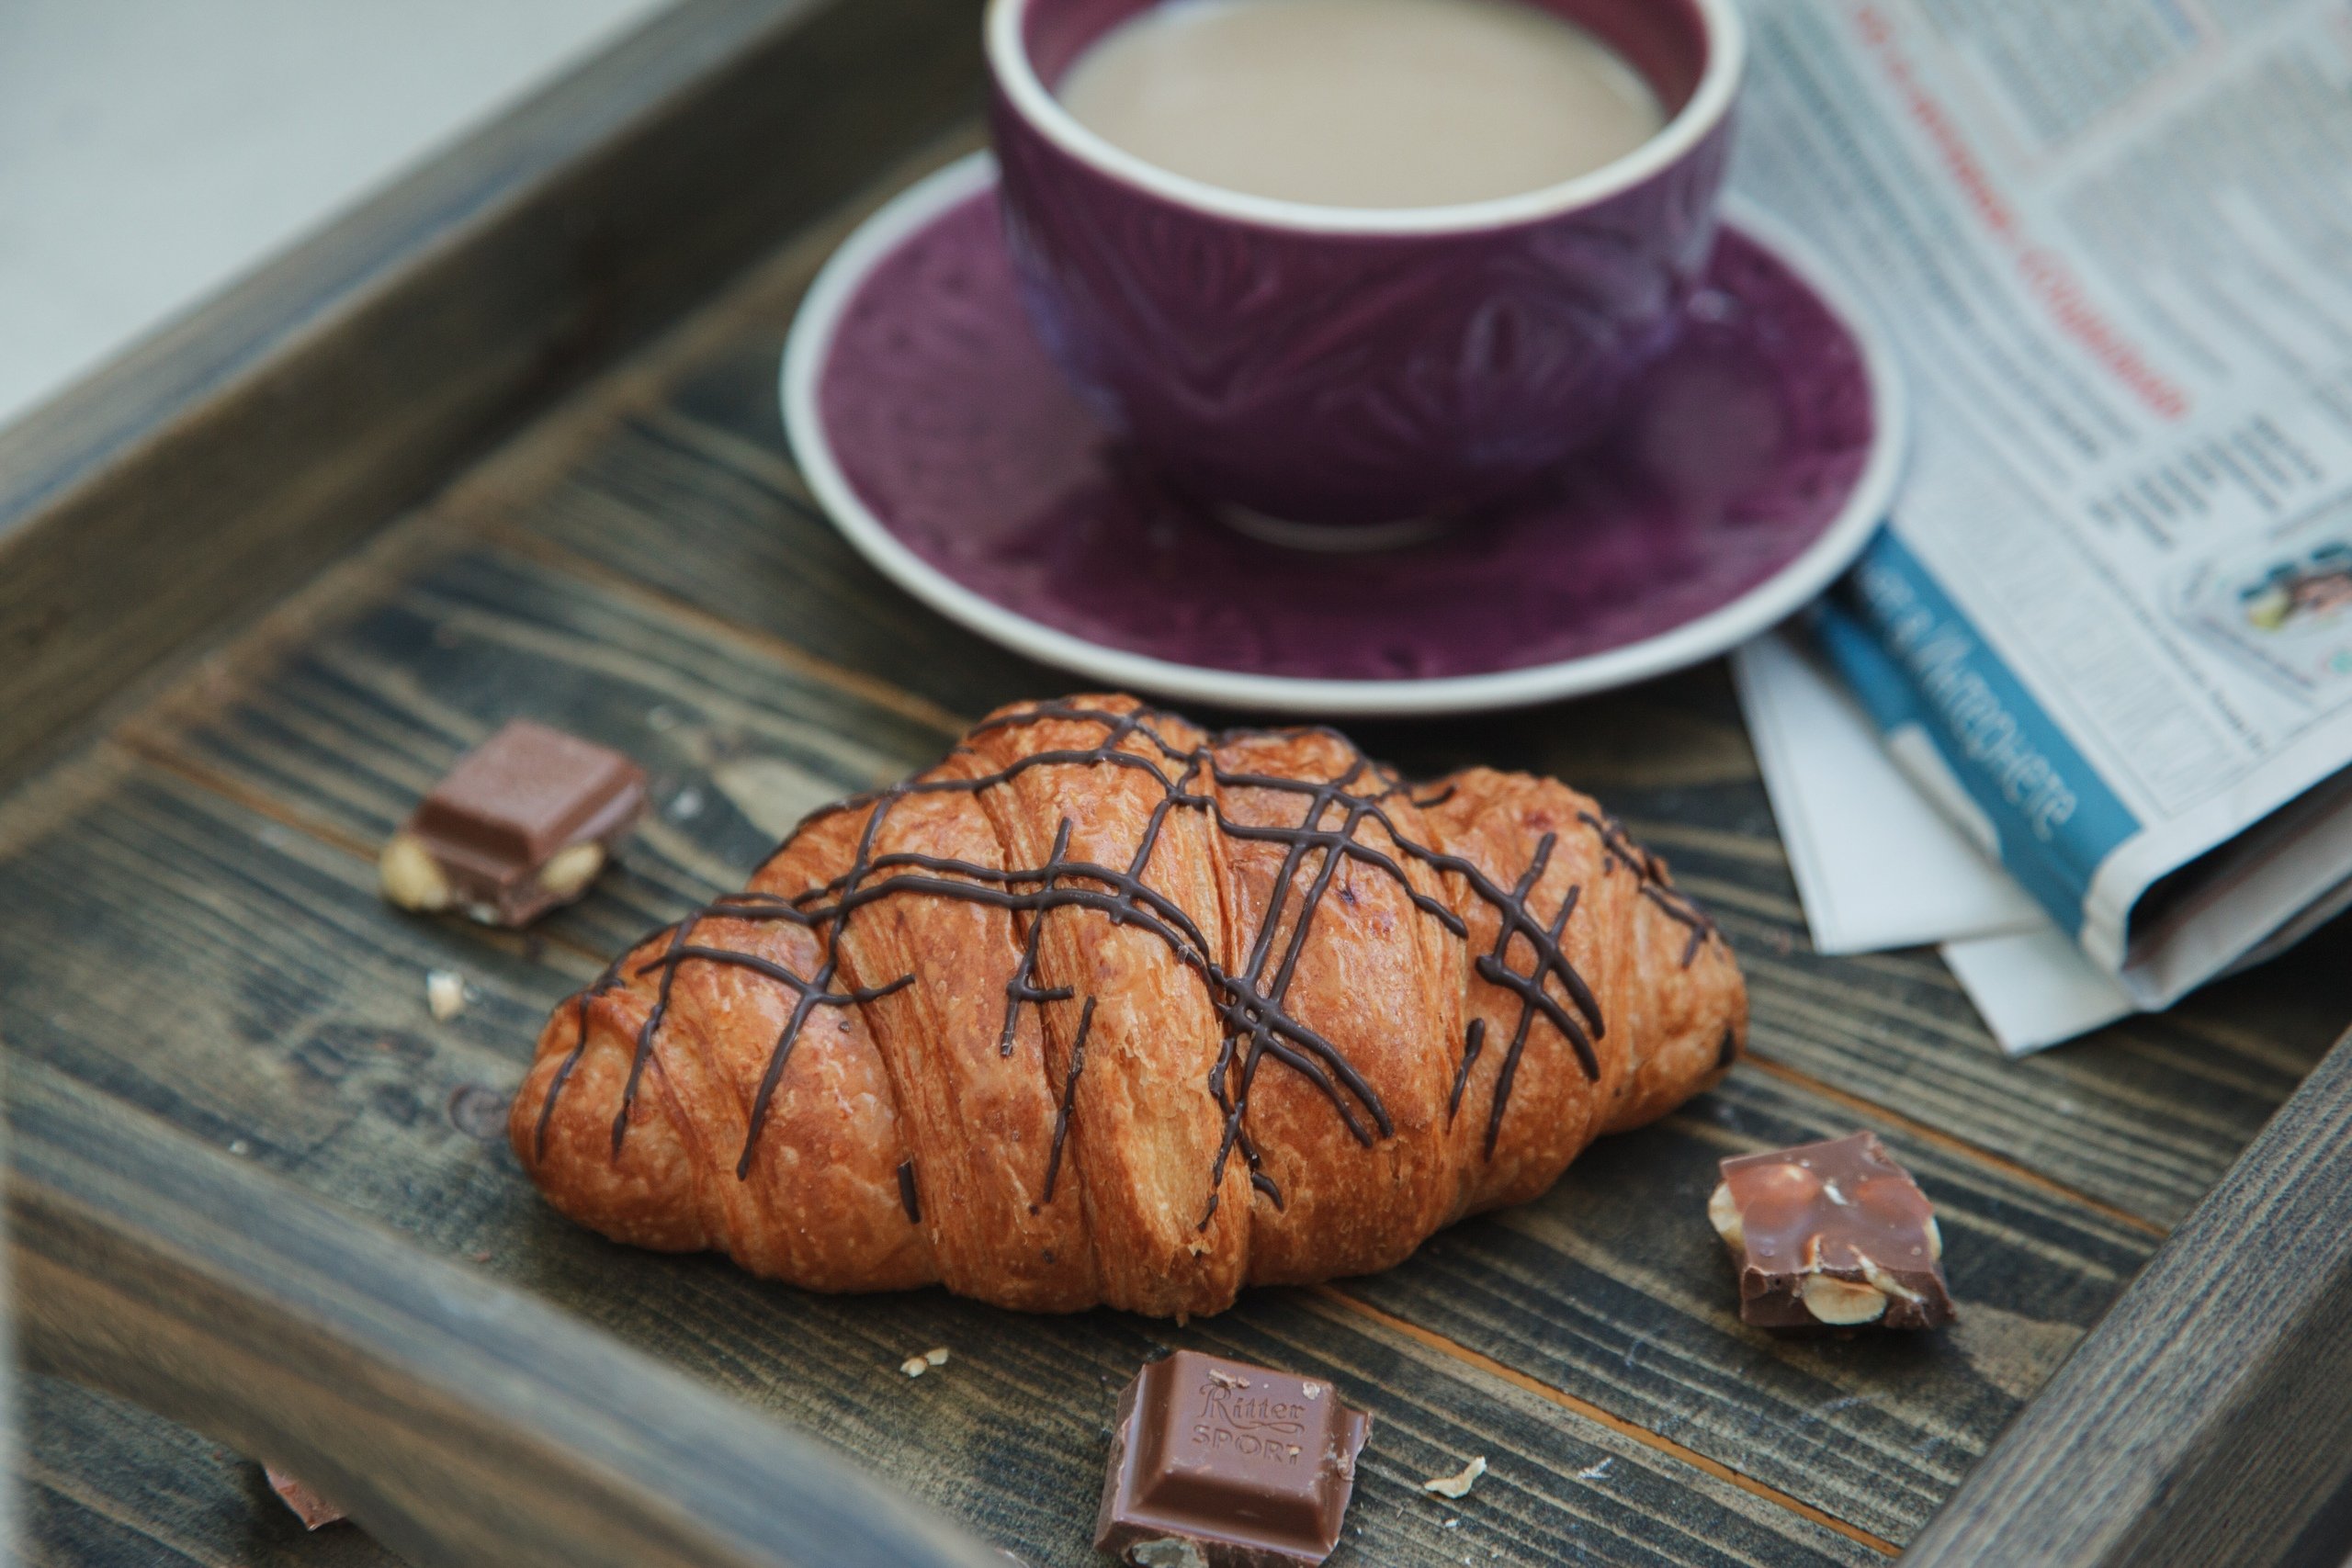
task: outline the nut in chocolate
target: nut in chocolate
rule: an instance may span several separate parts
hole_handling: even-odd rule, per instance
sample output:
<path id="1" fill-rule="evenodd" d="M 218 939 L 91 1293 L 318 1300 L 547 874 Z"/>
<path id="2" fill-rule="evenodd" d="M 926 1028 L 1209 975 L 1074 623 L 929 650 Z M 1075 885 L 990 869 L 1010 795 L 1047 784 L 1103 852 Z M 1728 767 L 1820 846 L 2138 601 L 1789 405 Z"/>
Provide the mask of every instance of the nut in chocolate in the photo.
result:
<path id="1" fill-rule="evenodd" d="M 1721 1161 L 1723 1179 L 1709 1201 L 1708 1216 L 1739 1265 L 1742 1321 L 1767 1327 L 1934 1327 L 1957 1315 L 1940 1269 L 1941 1237 L 1927 1198 L 1875 1137 L 1868 1134 Z"/>

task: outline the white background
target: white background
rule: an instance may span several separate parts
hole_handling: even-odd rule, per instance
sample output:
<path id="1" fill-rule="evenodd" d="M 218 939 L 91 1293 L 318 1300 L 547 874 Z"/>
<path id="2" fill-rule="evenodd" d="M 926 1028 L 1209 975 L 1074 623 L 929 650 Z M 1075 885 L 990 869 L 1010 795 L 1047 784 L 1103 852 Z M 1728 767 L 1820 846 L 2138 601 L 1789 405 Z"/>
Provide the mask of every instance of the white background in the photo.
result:
<path id="1" fill-rule="evenodd" d="M 0 424 L 5 424 L 133 341 L 643 20 L 664 0 L 0 0 Z"/>

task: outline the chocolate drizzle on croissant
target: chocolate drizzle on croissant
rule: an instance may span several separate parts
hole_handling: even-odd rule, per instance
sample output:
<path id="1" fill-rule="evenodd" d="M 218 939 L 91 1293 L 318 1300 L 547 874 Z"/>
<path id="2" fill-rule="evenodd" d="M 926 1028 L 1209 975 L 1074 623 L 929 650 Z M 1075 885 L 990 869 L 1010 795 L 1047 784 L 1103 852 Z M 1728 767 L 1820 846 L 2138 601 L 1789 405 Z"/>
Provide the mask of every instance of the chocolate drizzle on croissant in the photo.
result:
<path id="1" fill-rule="evenodd" d="M 1285 1015 L 1282 1005 L 1320 903 L 1343 856 L 1363 860 L 1406 884 L 1395 858 L 1355 841 L 1357 827 L 1368 818 L 1382 820 L 1402 851 L 1433 868 L 1458 874 L 1504 918 L 1500 936 L 1477 964 L 1481 976 L 1522 996 L 1523 1006 L 1491 1112 L 1486 1147 L 1491 1156 L 1530 1021 L 1540 1010 L 1574 1044 L 1589 1076 L 1599 1077 L 1590 1040 L 1606 1030 L 1597 1001 L 1557 944 L 1579 889 L 1573 889 L 1548 927 L 1527 913 L 1525 897 L 1550 858 L 1555 839 L 1547 834 L 1517 886 L 1505 892 L 1468 863 L 1410 842 L 1387 823 L 1381 803 L 1408 793 L 1400 780 L 1361 756 L 1341 778 L 1318 784 L 1219 771 L 1204 748 L 1178 750 L 1160 738 L 1145 708 L 1122 714 L 1055 703 L 987 721 L 980 729 L 1053 719 L 1102 722 L 1107 732 L 1094 749 L 1039 752 L 980 779 L 906 783 L 825 808 L 826 813 L 873 804 L 856 865 L 836 883 L 786 904 L 748 894 L 725 895 L 671 927 L 664 954 L 635 972 L 662 976 L 662 991 L 640 1032 L 628 1089 L 612 1127 L 617 1154 L 678 967 L 694 960 L 743 965 L 793 988 L 801 999 L 774 1046 L 736 1172 L 746 1175 L 772 1095 L 808 1016 L 817 1009 L 873 1001 L 912 982 L 912 974 L 872 988 L 833 991 L 839 930 L 863 905 L 899 894 L 924 893 L 992 903 L 1035 915 L 1021 966 L 1009 985 L 1001 1049 L 1009 1055 L 1021 1003 L 1069 999 L 1069 987 L 1038 988 L 1028 983 L 1046 914 L 1061 908 L 1093 908 L 1159 937 L 1210 986 L 1229 1032 L 1206 1087 L 1227 1117 L 1204 1228 L 1216 1207 L 1215 1186 L 1238 1142 L 1254 1171 L 1260 1162 L 1240 1130 L 1250 1088 L 1265 1055 L 1300 1073 L 1326 1096 L 1358 1143 L 1394 1132 L 1385 1107 L 1336 1046 Z M 1289 855 L 1275 897 L 1281 900 L 1307 854 L 1321 858 L 1271 984 L 1264 981 L 1281 908 L 1263 921 L 1245 972 L 1229 976 L 1211 961 L 1189 918 L 1142 883 L 1159 839 L 1157 817 L 1130 865 L 1121 870 L 1064 860 L 1069 824 L 1061 824 L 1049 862 L 1032 871 L 1007 872 L 927 855 L 873 856 L 873 840 L 896 800 L 931 791 L 980 792 L 1037 765 L 1139 766 L 1167 790 L 1161 807 L 1207 811 L 1225 835 L 1283 842 Z M 716 912 L 752 921 L 779 919 L 830 931 L 825 967 L 805 978 L 753 955 L 689 941 L 698 921 Z M 1204 766 L 1219 785 L 1296 793 L 1307 802 L 1298 828 L 1248 828 L 1227 821 L 1213 797 L 1192 790 Z M 1414 904 L 1458 937 L 1466 930 L 1454 911 L 1407 886 Z M 1525 975 L 1510 968 L 1503 954 L 1522 937 L 1534 951 L 1535 967 Z M 1647 856 L 1618 849 L 1623 830 L 1610 824 L 1612 855 L 1647 876 Z M 1164 766 L 1116 748 L 1137 734 L 1159 750 Z M 1542 988 L 1556 979 L 1583 1016 L 1584 1023 Z M 1248 1038 L 1238 1091 L 1230 1085 L 1236 1050 Z M 536 1134 L 541 1146 L 557 1096 L 550 1093 Z M 1374 1120 L 1369 1129 L 1349 1103 L 1351 1096 Z M 1359 779 L 1377 787 L 1353 794 Z"/>
<path id="2" fill-rule="evenodd" d="M 1530 820 L 1548 824 L 1521 864 L 1502 869 L 1407 829 L 1442 811 L 1486 830 L 1493 812 L 1464 804 L 1460 780 L 1417 799 L 1401 778 L 1329 729 L 1200 733 L 1180 719 L 1122 698 L 1078 699 L 1009 709 L 978 725 L 943 769 L 812 813 L 752 879 L 756 886 L 808 835 L 849 813 L 865 813 L 846 870 L 790 892 L 750 891 L 718 897 L 624 954 L 570 1005 L 571 1029 L 552 1021 L 541 1054 L 569 1032 L 531 1120 L 527 1163 L 548 1186 L 551 1132 L 591 1040 L 590 1008 L 622 987 L 653 982 L 611 1117 L 608 1161 L 617 1169 L 684 973 L 700 964 L 733 968 L 781 987 L 791 1002 L 766 1049 L 731 1167 L 737 1182 L 750 1179 L 797 1049 L 822 1016 L 863 1010 L 916 985 L 922 967 L 862 985 L 845 981 L 844 938 L 887 908 L 894 921 L 916 921 L 926 900 L 984 907 L 1013 920 L 1019 945 L 990 1030 L 996 1055 L 1012 1058 L 1026 1010 L 1078 1004 L 1031 1215 L 1054 1203 L 1085 1073 L 1117 1070 L 1088 1062 L 1100 998 L 1067 973 L 1043 984 L 1041 960 L 1051 924 L 1088 917 L 1153 938 L 1200 986 L 1221 1038 L 1196 1090 L 1214 1103 L 1218 1129 L 1193 1230 L 1205 1238 L 1217 1220 L 1234 1154 L 1277 1217 L 1290 1198 L 1269 1165 L 1251 1108 L 1268 1062 L 1313 1089 L 1360 1149 L 1396 1140 L 1398 1123 L 1373 1070 L 1293 1005 L 1304 956 L 1341 938 L 1318 932 L 1335 886 L 1351 919 L 1426 953 L 1457 953 L 1465 985 L 1491 987 L 1498 1006 L 1457 1021 L 1458 1055 L 1437 1070 L 1445 1127 L 1455 1120 L 1503 1006 L 1510 1014 L 1475 1156 L 1493 1164 L 1531 1040 L 1557 1037 L 1595 1094 L 1605 1074 L 1600 1046 L 1619 1028 L 1565 944 L 1573 916 L 1591 902 L 1584 880 L 1554 887 L 1548 916 L 1532 907 L 1568 831 L 1594 846 L 1573 862 L 1605 880 L 1630 872 L 1636 898 L 1610 903 L 1614 920 L 1645 902 L 1681 931 L 1678 966 L 1687 972 L 1719 936 L 1703 913 L 1668 882 L 1663 866 L 1588 802 L 1551 785 L 1572 807 L 1525 807 Z M 1041 863 L 1002 866 L 920 849 L 880 849 L 896 818 L 927 798 L 1011 793 L 1039 769 L 1077 777 L 1115 769 L 1152 799 L 1130 855 L 1113 864 L 1071 852 L 1073 817 L 1061 814 Z M 1156 863 L 1179 812 L 1205 823 L 1219 863 L 1278 855 L 1243 951 L 1234 951 L 1156 881 Z M 1725 1016 L 1705 1019 L 1697 1066 L 1645 1092 L 1663 1109 L 1728 1064 L 1715 1042 L 1744 1033 L 1744 1002 L 1726 953 L 1701 987 Z M 751 936 L 771 925 L 807 931 L 815 961 L 797 965 L 708 935 L 714 926 Z M 1431 934 L 1416 937 L 1358 908 L 1356 868 L 1383 880 Z M 1241 764 L 1241 754 L 1302 747 L 1336 759 L 1326 776 L 1294 776 Z M 908 1224 L 936 1206 L 916 1201 L 923 1149 L 892 1168 Z M 1634 1048 L 1611 1040 L 1611 1100 L 1636 1093 Z M 1523 1195 L 1530 1176 L 1516 1170 L 1489 1179 L 1504 1200 Z M 1478 1201 L 1465 1175 L 1460 1196 L 1437 1223 Z M 1592 1110 L 1582 1137 L 1609 1124 L 1614 1106 Z M 1626 960 L 1617 956 L 1609 984 L 1629 996 Z M 1248 924 L 1220 908 L 1214 930 L 1238 932 Z M 1057 743 L 1072 728 L 1095 732 L 1091 745 Z M 989 767 L 985 748 L 1019 753 Z M 1416 1123 L 1417 1141 L 1451 1137 Z M 526 1104 L 517 1100 L 518 1153 Z"/>

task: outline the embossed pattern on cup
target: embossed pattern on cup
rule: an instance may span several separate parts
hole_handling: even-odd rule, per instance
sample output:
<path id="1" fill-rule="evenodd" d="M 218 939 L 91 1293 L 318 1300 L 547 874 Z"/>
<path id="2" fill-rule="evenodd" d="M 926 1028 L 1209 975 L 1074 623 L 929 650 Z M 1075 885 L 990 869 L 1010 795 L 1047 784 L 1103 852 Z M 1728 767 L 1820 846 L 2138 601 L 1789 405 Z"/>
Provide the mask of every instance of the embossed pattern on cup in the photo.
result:
<path id="1" fill-rule="evenodd" d="M 1713 244 L 1714 209 L 1728 153 L 1738 28 L 1724 0 L 1544 0 L 1626 54 L 1674 112 L 1659 139 L 1628 159 L 1544 193 L 1450 208 L 1366 213 L 1233 196 L 1143 168 L 1078 126 L 1043 93 L 1083 48 L 1144 0 L 994 0 L 989 24 L 993 118 L 1008 243 L 1039 336 L 1097 412 L 1194 492 L 1283 519 L 1331 524 L 1375 523 L 1454 511 L 1497 496 L 1534 477 L 1599 434 L 1628 387 L 1671 345 Z"/>

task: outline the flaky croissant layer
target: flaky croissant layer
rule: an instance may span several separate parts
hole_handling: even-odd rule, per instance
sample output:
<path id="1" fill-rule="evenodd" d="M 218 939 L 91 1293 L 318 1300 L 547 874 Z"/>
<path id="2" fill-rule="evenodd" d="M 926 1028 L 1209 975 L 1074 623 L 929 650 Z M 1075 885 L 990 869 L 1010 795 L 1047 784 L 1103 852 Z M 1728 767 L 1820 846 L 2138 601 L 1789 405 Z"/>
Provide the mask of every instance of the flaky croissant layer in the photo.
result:
<path id="1" fill-rule="evenodd" d="M 1746 994 L 1736 963 L 1711 922 L 1591 800 L 1552 780 L 1472 768 L 1419 791 L 1329 729 L 1210 733 L 1123 695 L 1008 706 L 977 726 L 942 764 L 898 786 L 815 813 L 752 877 L 749 886 L 643 941 L 550 1018 L 510 1118 L 514 1150 L 556 1208 L 614 1239 L 666 1251 L 720 1247 L 749 1270 L 824 1291 L 891 1290 L 931 1282 L 1011 1308 L 1065 1312 L 1100 1303 L 1165 1316 L 1217 1313 L 1248 1283 L 1307 1282 L 1390 1267 L 1445 1224 L 1542 1193 L 1593 1136 L 1645 1123 L 1720 1078 L 1745 1045 Z"/>

